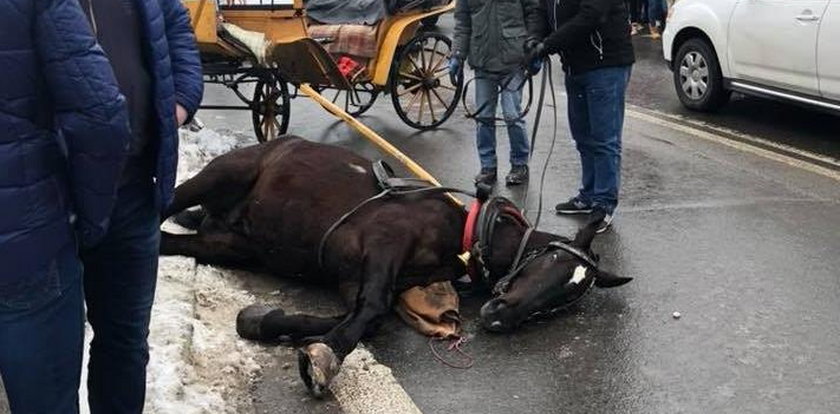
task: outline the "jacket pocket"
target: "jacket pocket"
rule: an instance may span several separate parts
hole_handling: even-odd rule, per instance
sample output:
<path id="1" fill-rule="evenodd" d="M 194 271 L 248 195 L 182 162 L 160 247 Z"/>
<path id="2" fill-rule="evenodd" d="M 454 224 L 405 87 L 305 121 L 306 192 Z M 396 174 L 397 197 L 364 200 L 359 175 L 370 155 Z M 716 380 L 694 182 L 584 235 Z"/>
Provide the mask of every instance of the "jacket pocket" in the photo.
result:
<path id="1" fill-rule="evenodd" d="M 62 286 L 72 282 L 74 278 L 79 278 L 81 274 L 81 265 L 76 256 L 75 244 L 70 244 L 59 252 L 53 260 L 33 274 L 22 277 L 16 282 L 9 285 L 0 286 L 0 311 L 22 311 L 36 309 L 41 307 L 61 296 L 62 292 Z"/>
<path id="2" fill-rule="evenodd" d="M 502 27 L 501 31 L 502 37 L 502 61 L 508 64 L 521 63 L 524 59 L 524 44 L 527 38 L 527 32 L 525 28 L 521 26 L 512 26 L 510 27 Z"/>

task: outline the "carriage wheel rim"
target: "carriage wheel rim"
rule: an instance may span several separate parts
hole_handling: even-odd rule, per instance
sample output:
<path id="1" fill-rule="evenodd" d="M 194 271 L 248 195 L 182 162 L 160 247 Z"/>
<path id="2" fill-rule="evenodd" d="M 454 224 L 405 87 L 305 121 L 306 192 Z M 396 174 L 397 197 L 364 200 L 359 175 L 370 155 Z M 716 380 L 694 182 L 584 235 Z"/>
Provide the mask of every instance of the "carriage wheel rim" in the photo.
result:
<path id="1" fill-rule="evenodd" d="M 461 91 L 459 84 L 449 85 L 449 69 L 445 63 L 451 54 L 451 40 L 436 33 L 429 33 L 407 44 L 403 54 L 395 67 L 391 84 L 394 103 L 398 113 L 405 123 L 419 129 L 429 129 L 440 125 L 452 114 Z"/>
<path id="2" fill-rule="evenodd" d="M 260 77 L 255 87 L 254 97 L 251 103 L 254 106 L 252 112 L 252 120 L 258 141 L 264 142 L 285 133 L 288 125 L 290 97 L 285 83 L 278 77 L 273 75 L 268 77 Z"/>

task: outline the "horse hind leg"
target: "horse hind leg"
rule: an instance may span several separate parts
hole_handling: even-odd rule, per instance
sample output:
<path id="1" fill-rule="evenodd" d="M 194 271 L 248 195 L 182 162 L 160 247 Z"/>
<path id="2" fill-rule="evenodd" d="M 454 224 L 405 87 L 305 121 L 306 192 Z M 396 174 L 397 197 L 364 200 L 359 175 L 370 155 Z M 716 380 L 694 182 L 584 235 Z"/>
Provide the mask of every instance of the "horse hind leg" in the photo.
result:
<path id="1" fill-rule="evenodd" d="M 225 211 L 231 208 L 248 193 L 258 176 L 259 166 L 263 153 L 273 147 L 269 146 L 257 145 L 232 151 L 214 159 L 196 175 L 183 183 L 176 188 L 173 201 L 169 208 L 164 212 L 163 219 L 197 205 L 203 205 L 212 213 L 218 211 Z"/>
<path id="2" fill-rule="evenodd" d="M 176 224 L 188 230 L 198 230 L 201 228 L 202 224 L 207 216 L 207 212 L 201 208 L 193 209 L 184 210 L 172 216 L 172 221 Z"/>
<path id="3" fill-rule="evenodd" d="M 252 269 L 259 268 L 254 264 L 260 262 L 252 251 L 247 239 L 232 232 L 221 232 L 190 234 L 173 234 L 166 232 L 161 232 L 160 254 L 166 256 L 180 255 L 195 258 L 198 263 L 230 267 Z"/>

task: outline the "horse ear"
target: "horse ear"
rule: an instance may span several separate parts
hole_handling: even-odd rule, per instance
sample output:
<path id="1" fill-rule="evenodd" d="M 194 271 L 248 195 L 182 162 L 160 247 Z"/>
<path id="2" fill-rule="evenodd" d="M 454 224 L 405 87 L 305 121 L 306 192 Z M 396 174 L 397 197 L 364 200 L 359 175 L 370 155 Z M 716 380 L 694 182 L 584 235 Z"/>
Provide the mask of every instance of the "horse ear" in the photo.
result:
<path id="1" fill-rule="evenodd" d="M 579 229 L 572 244 L 577 247 L 587 249 L 590 247 L 593 240 L 596 234 L 597 223 L 590 223 L 584 227 Z"/>
<path id="2" fill-rule="evenodd" d="M 600 288 L 608 288 L 620 286 L 625 284 L 633 280 L 633 278 L 617 276 L 617 275 L 599 269 L 595 279 L 595 285 Z"/>

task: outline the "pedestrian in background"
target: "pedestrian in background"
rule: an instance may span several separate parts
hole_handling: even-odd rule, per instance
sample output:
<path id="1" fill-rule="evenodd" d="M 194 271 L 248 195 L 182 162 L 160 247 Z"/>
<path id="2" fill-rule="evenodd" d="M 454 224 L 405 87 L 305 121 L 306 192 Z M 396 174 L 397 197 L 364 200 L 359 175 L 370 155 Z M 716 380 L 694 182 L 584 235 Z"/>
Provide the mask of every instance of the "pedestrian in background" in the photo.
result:
<path id="1" fill-rule="evenodd" d="M 455 17 L 456 21 L 453 56 L 450 60 L 450 74 L 454 85 L 463 74 L 463 65 L 466 60 L 475 71 L 476 129 L 477 147 L 481 168 L 475 179 L 476 183 L 494 184 L 497 178 L 496 133 L 496 117 L 497 103 L 501 102 L 502 110 L 510 144 L 510 171 L 506 177 L 506 185 L 518 185 L 527 181 L 529 176 L 528 163 L 530 151 L 525 120 L 521 116 L 522 87 L 526 76 L 523 64 L 525 60 L 524 45 L 530 33 L 535 33 L 540 27 L 540 16 L 537 12 L 539 0 L 460 0 L 456 2 Z"/>
<path id="2" fill-rule="evenodd" d="M 631 35 L 637 35 L 643 28 L 647 20 L 646 17 L 647 13 L 646 8 L 646 0 L 626 0 L 625 3 L 628 9 L 631 25 Z"/>
<path id="3" fill-rule="evenodd" d="M 647 0 L 647 17 L 650 33 L 650 37 L 655 40 L 657 40 L 661 38 L 660 30 L 667 14 L 667 4 L 665 0 Z"/>
<path id="4" fill-rule="evenodd" d="M 565 1 L 543 0 L 539 7 L 541 25 L 537 37 L 529 39 L 527 46 L 529 59 L 537 59 L 555 53 L 560 54 L 563 65 L 568 103 L 567 108 L 571 132 L 580 156 L 581 168 L 581 184 L 578 194 L 555 207 L 558 214 L 590 214 L 590 221 L 598 222 L 598 232 L 603 232 L 611 225 L 618 202 L 621 167 L 621 138 L 624 118 L 625 92 L 635 58 L 631 40 L 628 13 L 623 0 L 571 0 Z"/>
<path id="5" fill-rule="evenodd" d="M 0 369 L 12 413 L 78 413 L 78 392 L 82 360 L 84 329 L 82 266 L 77 254 L 77 241 L 84 248 L 96 248 L 106 235 L 118 181 L 130 136 L 125 104 L 105 55 L 97 45 L 77 0 L 4 0 L 0 5 L 0 107 L 0 307 Z M 119 352 L 119 345 L 108 352 Z"/>
<path id="6" fill-rule="evenodd" d="M 149 357 L 147 338 L 157 275 L 160 235 L 159 229 L 161 213 L 172 200 L 177 163 L 178 127 L 186 122 L 199 107 L 203 91 L 201 64 L 188 14 L 179 0 L 80 0 L 96 35 L 109 58 L 121 90 L 126 97 L 132 131 L 129 157 L 119 183 L 119 190 L 109 229 L 100 245 L 82 251 L 81 255 L 85 269 L 84 281 L 88 320 L 93 328 L 88 379 L 89 402 L 92 413 L 142 413 L 145 399 L 146 368 Z"/>

